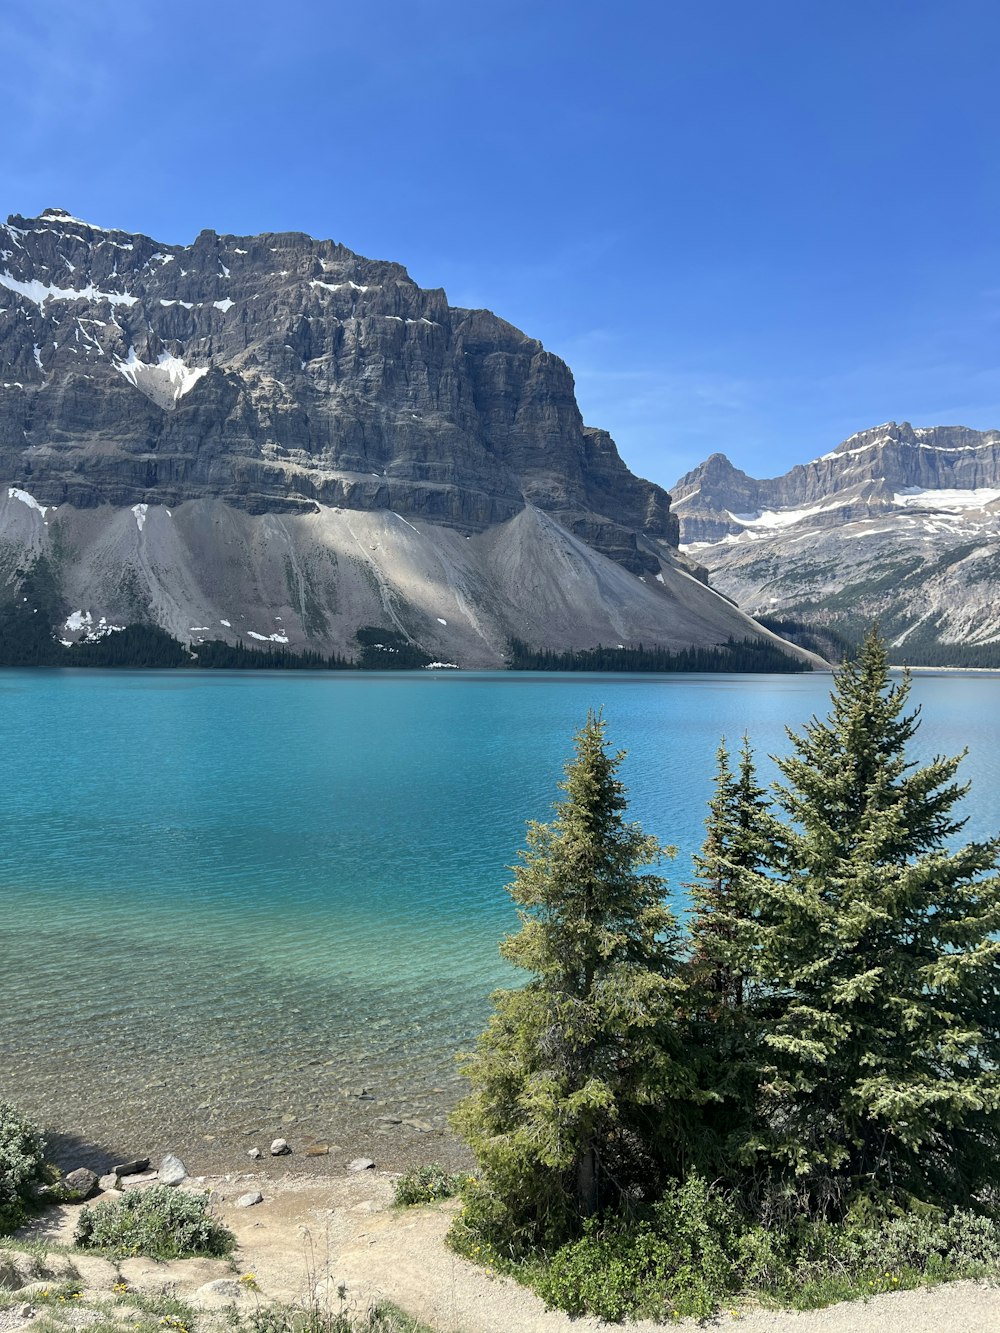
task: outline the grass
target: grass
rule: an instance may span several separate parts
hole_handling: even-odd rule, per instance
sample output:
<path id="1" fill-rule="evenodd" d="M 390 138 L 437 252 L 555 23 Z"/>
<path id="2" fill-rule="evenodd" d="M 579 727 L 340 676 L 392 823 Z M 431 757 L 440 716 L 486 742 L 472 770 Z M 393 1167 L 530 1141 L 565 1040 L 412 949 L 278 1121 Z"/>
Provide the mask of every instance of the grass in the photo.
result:
<path id="1" fill-rule="evenodd" d="M 239 1333 L 435 1333 L 432 1329 L 390 1303 L 383 1302 L 368 1310 L 360 1311 L 352 1310 L 345 1298 L 339 1310 L 331 1311 L 315 1308 L 305 1309 L 287 1306 L 267 1308 L 234 1321 Z"/>

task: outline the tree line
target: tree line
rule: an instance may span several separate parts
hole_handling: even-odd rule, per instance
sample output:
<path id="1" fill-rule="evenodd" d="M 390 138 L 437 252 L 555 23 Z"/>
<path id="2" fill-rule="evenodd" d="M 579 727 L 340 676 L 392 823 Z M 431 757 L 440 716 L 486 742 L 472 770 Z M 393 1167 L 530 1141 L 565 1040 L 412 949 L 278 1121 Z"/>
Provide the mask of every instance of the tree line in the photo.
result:
<path id="1" fill-rule="evenodd" d="M 807 662 L 792 656 L 772 641 L 747 637 L 739 640 L 729 637 L 722 645 L 684 648 L 675 652 L 656 646 L 634 645 L 563 651 L 534 647 L 515 637 L 510 641 L 507 666 L 513 670 L 571 672 L 638 672 L 642 673 L 745 672 L 789 673 L 811 671 L 811 667 Z"/>

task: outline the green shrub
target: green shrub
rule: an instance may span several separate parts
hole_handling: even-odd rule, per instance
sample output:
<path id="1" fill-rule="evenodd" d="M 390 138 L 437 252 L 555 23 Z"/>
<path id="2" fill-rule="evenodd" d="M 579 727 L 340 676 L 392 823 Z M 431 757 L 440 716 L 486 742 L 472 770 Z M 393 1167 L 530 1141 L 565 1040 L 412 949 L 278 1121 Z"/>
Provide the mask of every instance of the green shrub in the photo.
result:
<path id="1" fill-rule="evenodd" d="M 734 1261 L 738 1250 L 739 1222 L 731 1205 L 723 1195 L 696 1176 L 667 1191 L 645 1220 L 603 1229 L 595 1222 L 588 1223 L 583 1238 L 560 1247 L 534 1284 L 547 1303 L 577 1315 L 591 1313 L 612 1321 L 637 1316 L 660 1318 L 678 1316 L 709 1318 L 724 1298 L 739 1289 L 741 1279 Z"/>
<path id="2" fill-rule="evenodd" d="M 236 1241 L 232 1233 L 208 1215 L 208 1197 L 160 1185 L 127 1191 L 121 1199 L 81 1210 L 74 1235 L 75 1242 L 83 1248 L 100 1248 L 109 1250 L 120 1256 L 141 1255 L 163 1260 L 198 1255 L 225 1256 L 235 1248 Z"/>
<path id="3" fill-rule="evenodd" d="M 409 1206 L 430 1203 L 437 1200 L 453 1197 L 458 1193 L 465 1178 L 460 1174 L 449 1174 L 440 1164 L 435 1163 L 418 1168 L 403 1175 L 396 1181 L 394 1202 L 398 1205 Z"/>
<path id="4" fill-rule="evenodd" d="M 24 1221 L 25 1213 L 24 1205 L 29 1197 L 32 1185 L 42 1180 L 45 1143 L 40 1133 L 7 1102 L 0 1100 L 0 1235 L 10 1233 Z"/>
<path id="5" fill-rule="evenodd" d="M 803 1215 L 767 1228 L 749 1216 L 737 1198 L 695 1176 L 666 1190 L 660 1202 L 634 1213 L 587 1221 L 581 1238 L 521 1262 L 500 1252 L 474 1189 L 470 1207 L 456 1221 L 449 1238 L 452 1246 L 474 1261 L 494 1264 L 534 1287 L 547 1303 L 576 1316 L 588 1314 L 615 1321 L 627 1318 L 709 1318 L 722 1307 L 746 1299 L 803 1309 L 954 1278 L 1000 1277 L 1000 1224 L 990 1218 L 958 1209 L 949 1215 L 930 1209 L 904 1211 L 875 1199 L 835 1224 Z M 485 1216 L 488 1224 L 481 1233 L 474 1223 Z"/>

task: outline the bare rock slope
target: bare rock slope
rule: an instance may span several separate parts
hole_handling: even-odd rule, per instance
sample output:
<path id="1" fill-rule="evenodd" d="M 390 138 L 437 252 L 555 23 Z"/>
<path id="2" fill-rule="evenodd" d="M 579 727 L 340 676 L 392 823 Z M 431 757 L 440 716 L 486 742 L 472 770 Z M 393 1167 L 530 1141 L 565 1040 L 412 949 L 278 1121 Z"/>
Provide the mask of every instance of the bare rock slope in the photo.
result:
<path id="1" fill-rule="evenodd" d="M 67 613 L 57 632 L 70 640 L 110 625 L 156 622 L 183 640 L 218 638 L 351 652 L 359 625 L 392 627 L 438 659 L 465 665 L 500 665 L 510 637 L 558 649 L 641 642 L 673 649 L 761 633 L 760 628 L 693 576 L 699 571 L 677 550 L 678 528 L 667 492 L 630 474 L 607 433 L 583 425 L 568 367 L 540 345 L 490 312 L 451 308 L 442 291 L 420 289 L 398 264 L 364 259 L 336 243 L 293 233 L 240 238 L 203 231 L 189 247 L 93 226 L 53 208 L 34 220 L 13 216 L 0 230 L 0 594 L 16 597 L 26 568 L 41 554 L 57 579 Z"/>

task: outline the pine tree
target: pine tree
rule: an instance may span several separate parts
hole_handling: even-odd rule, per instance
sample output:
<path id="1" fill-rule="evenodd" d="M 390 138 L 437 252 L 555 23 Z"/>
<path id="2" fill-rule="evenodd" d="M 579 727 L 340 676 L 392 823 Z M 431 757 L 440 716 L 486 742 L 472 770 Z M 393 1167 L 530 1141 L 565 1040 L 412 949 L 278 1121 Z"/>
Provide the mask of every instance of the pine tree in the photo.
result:
<path id="1" fill-rule="evenodd" d="M 962 758 L 937 758 L 920 769 L 906 759 L 906 747 L 918 727 L 918 711 L 904 714 L 910 680 L 890 684 L 885 647 L 874 631 L 836 677 L 832 711 L 825 721 L 813 719 L 793 741 L 794 754 L 778 763 L 785 782 L 775 790 L 787 821 L 774 849 L 774 874 L 760 876 L 762 963 L 768 988 L 756 1004 L 771 1055 L 763 1086 L 760 1124 L 745 1146 L 767 1172 L 779 1176 L 811 1211 L 834 1215 L 860 1193 L 966 1205 L 985 1187 L 1000 1180 L 1000 878 L 996 874 L 1000 841 L 952 845 L 964 822 L 953 811 L 968 788 L 953 781 Z"/>
<path id="2" fill-rule="evenodd" d="M 690 886 L 694 908 L 691 924 L 692 981 L 699 1002 L 712 1017 L 743 1008 L 751 976 L 753 946 L 752 929 L 758 896 L 754 874 L 768 861 L 770 846 L 769 802 L 764 788 L 759 785 L 749 741 L 745 735 L 741 748 L 738 775 L 733 774 L 724 740 L 717 752 L 717 770 L 702 849 L 694 858 L 698 879 Z"/>
<path id="3" fill-rule="evenodd" d="M 698 1166 L 711 1177 L 733 1176 L 735 1147 L 749 1131 L 760 1075 L 760 1031 L 757 1012 L 759 931 L 758 910 L 760 899 L 757 877 L 771 854 L 773 826 L 766 791 L 758 782 L 748 738 L 743 738 L 737 774 L 733 773 L 724 740 L 717 751 L 717 769 L 702 849 L 694 858 L 697 879 L 690 886 L 693 908 L 690 926 L 690 956 L 684 1005 L 690 1029 L 690 1046 L 705 1097 Z"/>
<path id="4" fill-rule="evenodd" d="M 480 1180 L 466 1206 L 464 1223 L 507 1245 L 555 1244 L 576 1233 L 582 1219 L 615 1201 L 630 1157 L 643 1152 L 641 1123 L 663 1130 L 664 1109 L 685 1082 L 670 1024 L 678 988 L 677 923 L 663 903 L 665 883 L 657 874 L 639 872 L 657 862 L 667 849 L 626 819 L 627 797 L 617 773 L 625 754 L 608 754 L 603 719 L 591 714 L 575 739 L 576 757 L 567 766 L 554 822 L 528 824 L 527 844 L 508 890 L 518 907 L 522 928 L 501 945 L 502 956 L 532 975 L 524 988 L 496 992 L 491 1021 L 463 1066 L 472 1090 L 455 1113 L 454 1124 L 470 1145 L 480 1165 Z"/>

